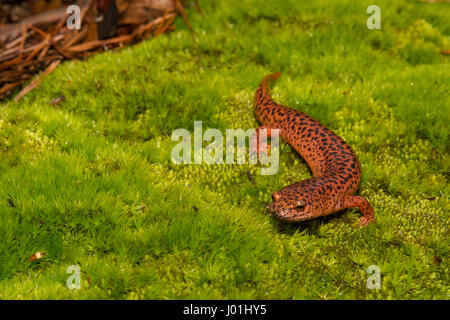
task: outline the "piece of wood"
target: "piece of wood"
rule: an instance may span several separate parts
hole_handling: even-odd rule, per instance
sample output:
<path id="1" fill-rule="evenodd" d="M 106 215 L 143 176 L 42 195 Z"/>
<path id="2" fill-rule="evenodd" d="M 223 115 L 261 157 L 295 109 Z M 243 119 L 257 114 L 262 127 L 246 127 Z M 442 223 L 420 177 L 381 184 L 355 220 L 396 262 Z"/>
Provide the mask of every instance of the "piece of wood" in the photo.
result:
<path id="1" fill-rule="evenodd" d="M 13 24 L 9 24 L 4 26 L 0 26 L 0 41 L 7 42 L 15 39 L 20 36 L 22 31 L 23 25 L 34 24 L 32 25 L 40 26 L 53 23 L 59 20 L 66 15 L 66 7 L 61 7 L 61 8 L 49 10 L 40 14 L 35 15 L 28 17 L 24 19 L 20 22 Z"/>
<path id="2" fill-rule="evenodd" d="M 0 88 L 0 94 L 2 94 L 6 93 L 11 90 L 20 85 L 26 81 L 26 79 L 24 79 L 13 83 L 9 83 L 4 85 L 4 86 Z"/>

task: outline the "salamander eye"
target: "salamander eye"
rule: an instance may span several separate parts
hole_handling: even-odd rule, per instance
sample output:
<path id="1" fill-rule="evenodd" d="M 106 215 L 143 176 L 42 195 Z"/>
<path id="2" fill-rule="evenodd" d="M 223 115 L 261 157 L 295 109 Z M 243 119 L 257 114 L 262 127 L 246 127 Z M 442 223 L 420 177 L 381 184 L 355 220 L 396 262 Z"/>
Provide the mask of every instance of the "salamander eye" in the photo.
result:
<path id="1" fill-rule="evenodd" d="M 298 202 L 296 207 L 295 207 L 297 211 L 304 211 L 305 209 L 305 204 L 301 202 Z"/>

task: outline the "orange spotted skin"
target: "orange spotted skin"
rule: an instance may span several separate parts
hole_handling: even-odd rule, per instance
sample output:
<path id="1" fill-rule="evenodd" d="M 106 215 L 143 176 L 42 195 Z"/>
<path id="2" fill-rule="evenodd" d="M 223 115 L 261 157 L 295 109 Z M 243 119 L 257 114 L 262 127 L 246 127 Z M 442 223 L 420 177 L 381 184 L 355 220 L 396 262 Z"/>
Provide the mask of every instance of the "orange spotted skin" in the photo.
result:
<path id="1" fill-rule="evenodd" d="M 315 177 L 292 184 L 272 194 L 273 201 L 268 207 L 271 213 L 280 219 L 290 221 L 303 221 L 334 213 L 347 208 L 358 207 L 363 215 L 360 224 L 365 226 L 374 220 L 374 210 L 368 201 L 363 197 L 354 195 L 361 181 L 361 165 L 355 153 L 349 145 L 332 131 L 321 124 L 303 112 L 281 105 L 273 101 L 270 96 L 268 86 L 279 77 L 281 73 L 275 73 L 265 77 L 261 84 L 256 91 L 254 103 L 256 117 L 263 126 L 258 129 L 267 129 L 267 134 L 271 134 L 271 129 L 278 129 L 280 137 L 294 148 L 305 160 Z"/>

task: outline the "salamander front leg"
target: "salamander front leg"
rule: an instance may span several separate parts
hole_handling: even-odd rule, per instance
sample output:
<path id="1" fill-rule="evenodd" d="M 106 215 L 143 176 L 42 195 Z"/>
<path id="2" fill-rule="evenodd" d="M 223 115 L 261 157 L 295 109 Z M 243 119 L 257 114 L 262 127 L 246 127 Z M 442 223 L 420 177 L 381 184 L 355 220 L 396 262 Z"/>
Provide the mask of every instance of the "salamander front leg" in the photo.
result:
<path id="1" fill-rule="evenodd" d="M 250 140 L 250 153 L 248 154 L 252 155 L 257 154 L 259 160 L 259 156 L 260 152 L 263 152 L 267 157 L 268 151 L 269 149 L 270 151 L 270 146 L 267 142 L 267 138 L 266 140 L 265 142 L 261 142 L 260 134 L 261 130 L 266 130 L 268 139 L 270 136 L 271 138 L 274 133 L 274 129 L 280 129 L 270 126 L 265 125 L 256 129 L 254 133 L 251 135 Z"/>
<path id="2" fill-rule="evenodd" d="M 363 216 L 360 221 L 361 221 L 360 225 L 363 226 L 367 226 L 370 222 L 375 221 L 374 216 L 374 211 L 371 205 L 368 201 L 368 200 L 361 196 L 346 196 L 343 205 L 341 209 L 345 209 L 349 208 L 358 207 L 363 215 Z"/>

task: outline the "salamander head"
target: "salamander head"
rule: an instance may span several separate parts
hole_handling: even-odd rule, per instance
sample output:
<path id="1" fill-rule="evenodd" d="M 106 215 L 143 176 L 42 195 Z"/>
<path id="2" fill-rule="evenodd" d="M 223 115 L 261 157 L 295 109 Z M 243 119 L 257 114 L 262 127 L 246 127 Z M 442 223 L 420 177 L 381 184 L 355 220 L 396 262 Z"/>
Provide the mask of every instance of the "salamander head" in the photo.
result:
<path id="1" fill-rule="evenodd" d="M 318 209 L 318 200 L 320 195 L 317 193 L 316 189 L 310 189 L 298 183 L 286 187 L 281 190 L 276 191 L 272 194 L 273 202 L 267 206 L 271 214 L 282 220 L 293 221 L 301 221 L 308 220 L 321 214 Z"/>

